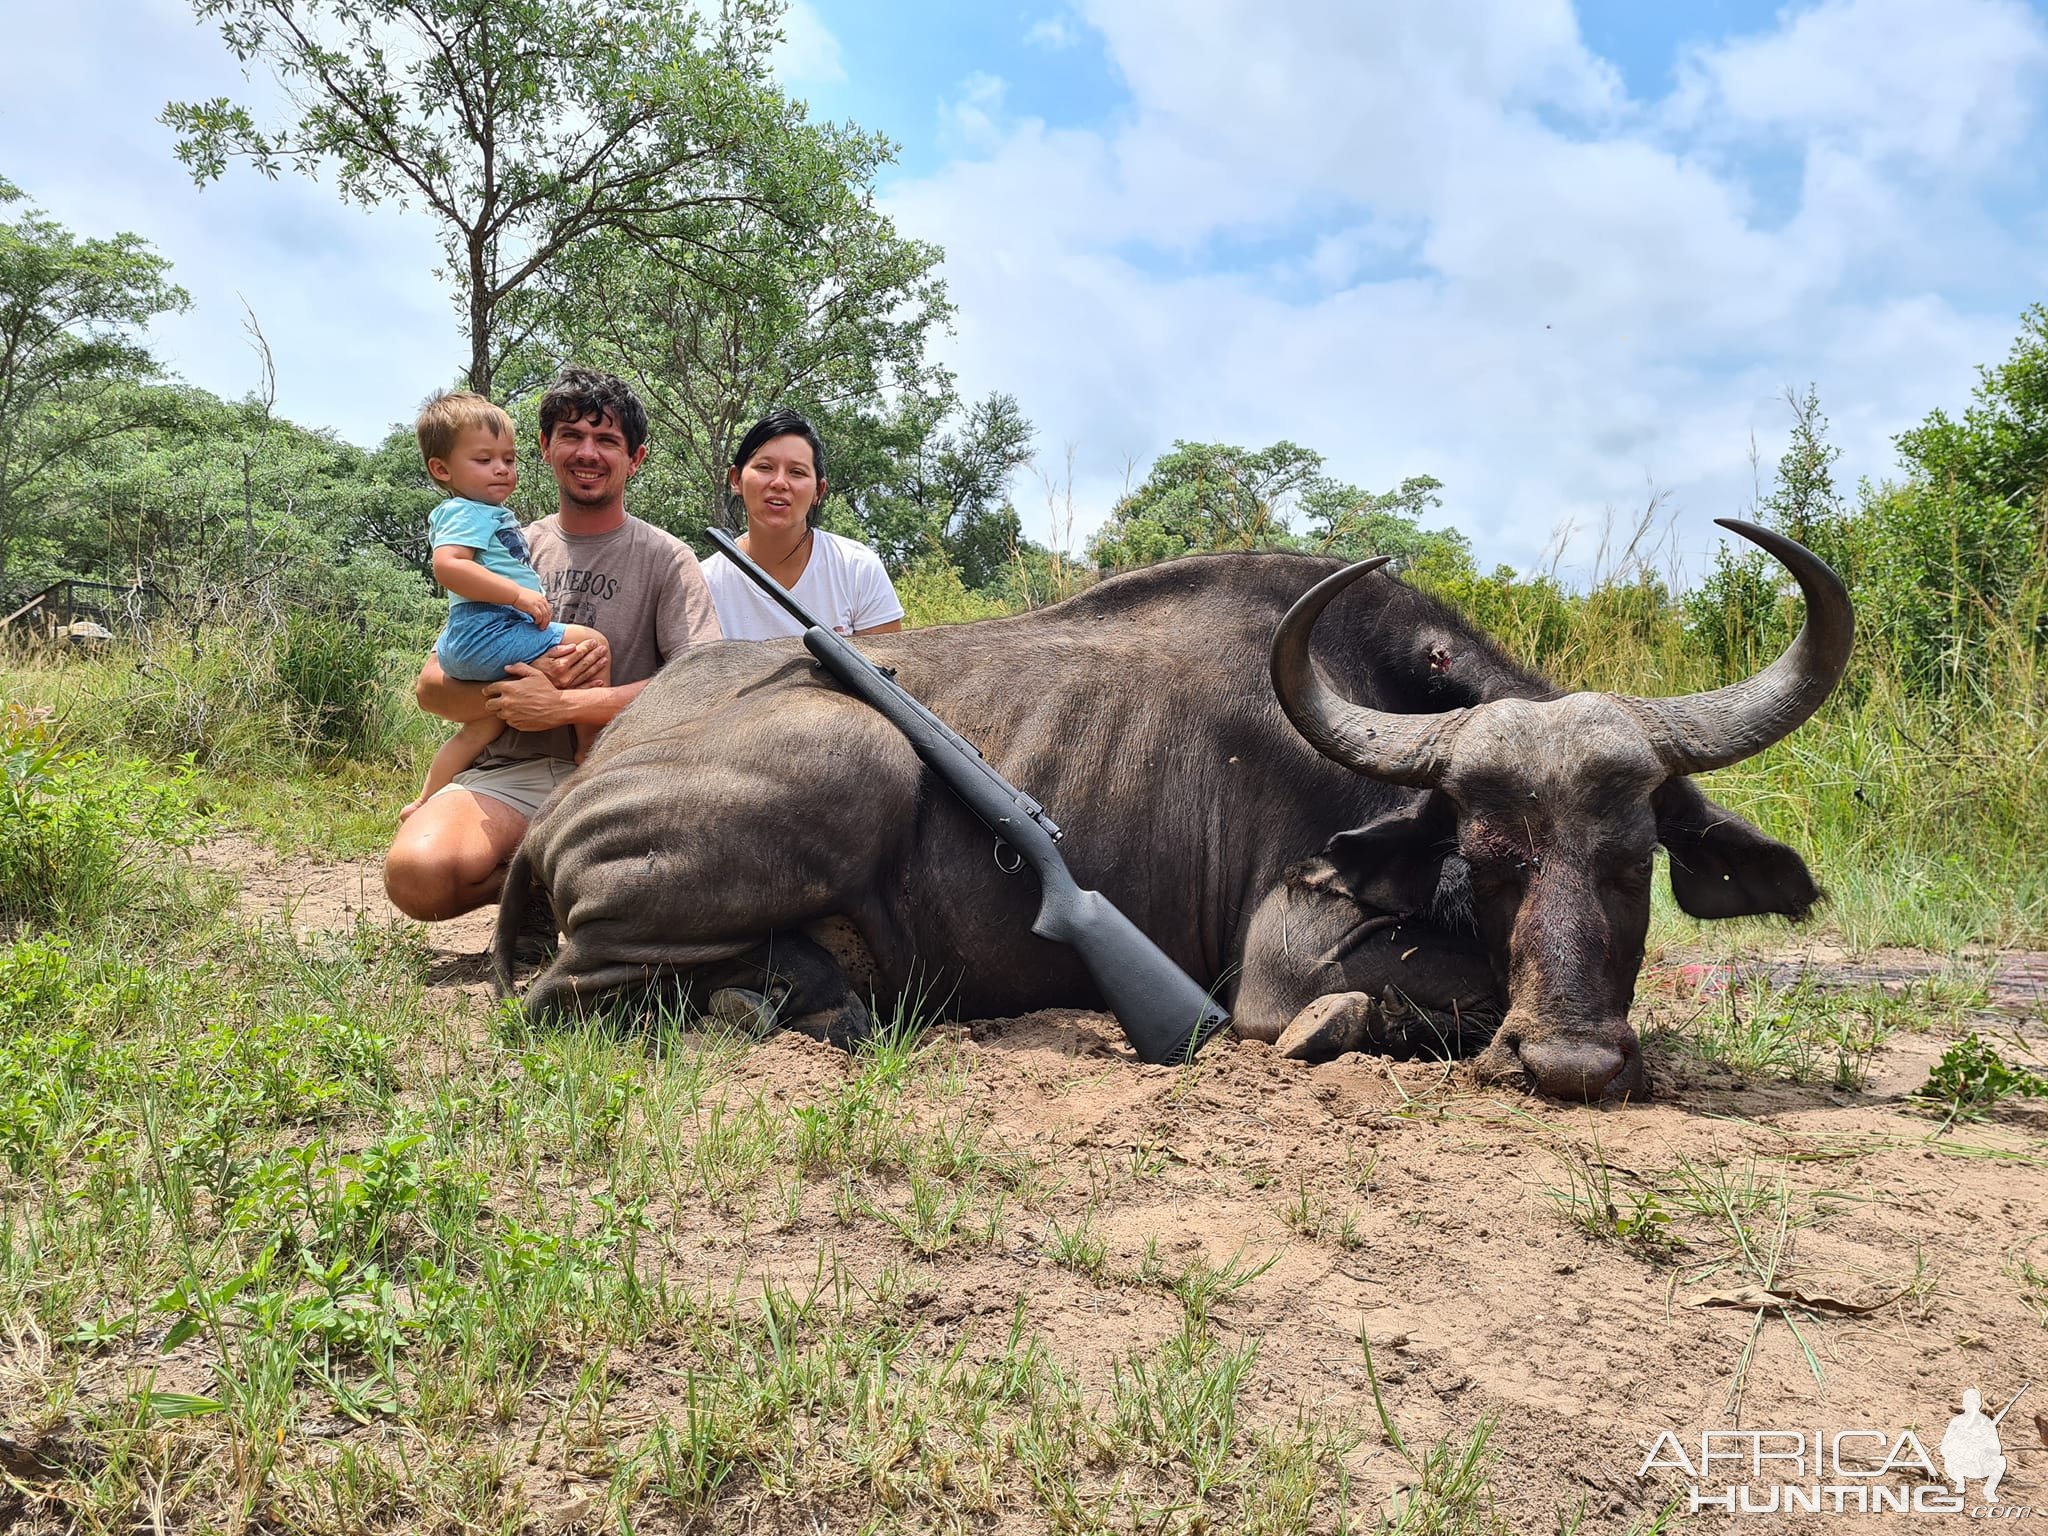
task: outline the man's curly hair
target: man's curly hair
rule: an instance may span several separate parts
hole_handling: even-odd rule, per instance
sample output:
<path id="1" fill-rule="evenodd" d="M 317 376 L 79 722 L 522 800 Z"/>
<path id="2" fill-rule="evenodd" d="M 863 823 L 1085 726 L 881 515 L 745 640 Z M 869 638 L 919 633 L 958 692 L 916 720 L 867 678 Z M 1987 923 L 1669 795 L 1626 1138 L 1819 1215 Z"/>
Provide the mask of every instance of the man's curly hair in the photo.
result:
<path id="1" fill-rule="evenodd" d="M 542 440 L 550 439 L 556 426 L 564 421 L 599 422 L 608 414 L 614 419 L 625 437 L 628 454 L 636 453 L 647 440 L 649 427 L 645 408 L 630 386 L 617 376 L 591 369 L 573 367 L 564 369 L 539 402 L 539 417 Z"/>

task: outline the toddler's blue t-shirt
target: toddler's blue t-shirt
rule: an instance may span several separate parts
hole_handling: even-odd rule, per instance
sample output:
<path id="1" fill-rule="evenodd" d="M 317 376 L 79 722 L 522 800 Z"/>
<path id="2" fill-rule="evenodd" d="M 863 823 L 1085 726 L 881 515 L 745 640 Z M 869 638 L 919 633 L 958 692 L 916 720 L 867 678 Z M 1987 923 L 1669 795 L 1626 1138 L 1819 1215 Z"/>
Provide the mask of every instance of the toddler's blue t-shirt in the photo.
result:
<path id="1" fill-rule="evenodd" d="M 544 591 L 542 583 L 531 563 L 530 552 L 513 510 L 508 506 L 496 506 L 460 497 L 450 497 L 429 514 L 429 538 L 432 549 L 450 545 L 477 550 L 479 562 L 490 572 L 507 577 L 534 592 Z M 476 601 L 451 594 L 451 602 L 458 604 Z"/>

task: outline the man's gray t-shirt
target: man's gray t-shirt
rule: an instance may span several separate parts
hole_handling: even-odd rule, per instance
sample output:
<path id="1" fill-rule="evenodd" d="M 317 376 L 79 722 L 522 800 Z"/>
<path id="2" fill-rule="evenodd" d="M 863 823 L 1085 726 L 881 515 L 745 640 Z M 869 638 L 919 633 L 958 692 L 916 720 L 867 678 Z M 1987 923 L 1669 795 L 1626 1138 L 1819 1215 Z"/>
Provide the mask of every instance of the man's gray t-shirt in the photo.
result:
<path id="1" fill-rule="evenodd" d="M 611 684 L 620 685 L 645 680 L 688 647 L 721 638 L 713 601 L 693 550 L 677 537 L 630 516 L 620 528 L 597 535 L 570 535 L 561 530 L 556 513 L 524 529 L 534 565 L 558 622 L 585 625 L 603 633 L 610 647 Z M 563 727 L 543 732 L 504 731 L 489 745 L 474 766 L 481 768 L 543 755 L 572 761 L 576 752 L 574 730 Z"/>

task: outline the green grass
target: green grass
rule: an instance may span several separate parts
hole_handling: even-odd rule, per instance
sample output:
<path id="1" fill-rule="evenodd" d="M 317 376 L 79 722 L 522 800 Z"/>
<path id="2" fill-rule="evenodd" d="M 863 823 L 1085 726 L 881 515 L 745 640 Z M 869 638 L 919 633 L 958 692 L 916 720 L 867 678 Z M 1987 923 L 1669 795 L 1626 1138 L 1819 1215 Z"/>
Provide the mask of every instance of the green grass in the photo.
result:
<path id="1" fill-rule="evenodd" d="M 743 1524 L 769 1510 L 839 1528 L 966 1529 L 999 1516 L 1060 1529 L 1299 1532 L 1371 1525 L 1352 1480 L 1365 1425 L 1325 1404 L 1270 1403 L 1261 1392 L 1265 1338 L 1239 1320 L 1280 1253 L 1113 1262 L 1090 1205 L 1058 1220 L 1044 1169 L 993 1134 L 952 1035 L 904 1018 L 803 1092 L 774 1094 L 750 1078 L 748 1041 L 661 1009 L 541 1033 L 504 1011 L 446 1011 L 422 990 L 427 954 L 406 925 L 301 939 L 193 898 L 174 924 L 124 924 L 0 944 L 0 1320 L 15 1349 L 4 1432 L 49 1462 L 11 1514 L 23 1531 L 168 1527 L 304 1532 L 519 1528 L 518 1486 L 537 1456 L 575 1478 L 598 1524 Z M 1020 1279 L 1005 1309 L 951 1323 L 928 1314 L 936 1279 L 1015 1247 L 1014 1221 L 1043 1224 L 1045 1271 L 1167 1305 L 1174 1320 L 1095 1367 L 1064 1357 Z M 1382 1520 L 1392 1530 L 1476 1530 L 1491 1465 L 1484 1433 L 1416 1449 L 1418 1483 Z M 1365 1198 L 1377 1164 L 1369 1148 L 1350 1148 L 1344 1182 Z"/>
<path id="2" fill-rule="evenodd" d="M 184 926 L 19 938 L 0 949 L 0 1313 L 12 1335 L 39 1341 L 36 1370 L 11 1377 L 7 1427 L 51 1456 L 23 1529 L 118 1528 L 137 1522 L 289 1530 L 507 1528 L 507 1495 L 526 1445 L 548 1443 L 619 1519 L 658 1512 L 722 1523 L 767 1502 L 838 1518 L 863 1509 L 945 1529 L 1003 1507 L 1087 1526 L 1118 1519 L 1134 1495 L 1175 1530 L 1200 1518 L 1256 1530 L 1301 1530 L 1330 1511 L 1346 1432 L 1316 1416 L 1260 1423 L 1243 1406 L 1259 1342 L 1216 1321 L 1272 1260 L 1151 1267 L 1134 1282 L 1174 1298 L 1183 1320 L 1171 1339 L 1120 1356 L 1106 1381 L 1084 1391 L 1019 1298 L 1007 1317 L 950 1330 L 920 1315 L 921 1272 L 1007 1241 L 1010 1213 L 1042 1199 L 1032 1163 L 989 1134 L 949 1037 L 900 1021 L 810 1094 L 772 1099 L 746 1081 L 746 1043 L 677 1015 L 532 1033 L 511 1014 L 455 1015 L 425 1005 L 422 949 L 404 926 L 308 940 L 246 926 L 218 908 L 187 908 Z M 829 1212 L 898 1258 L 858 1271 L 821 1246 L 804 1269 L 763 1268 L 754 1239 Z M 1056 1261 L 1105 1275 L 1104 1249 L 1084 1220 L 1052 1241 Z M 654 1368 L 673 1383 L 658 1414 L 624 1406 L 623 1377 Z M 371 1431 L 328 1452 L 323 1422 Z"/>
<path id="3" fill-rule="evenodd" d="M 1787 987 L 1760 975 L 1737 980 L 1709 999 L 1692 1003 L 1679 999 L 1676 1016 L 1667 1016 L 1646 1033 L 1646 1040 L 1701 1061 L 1720 1064 L 1751 1080 L 1826 1084 L 1849 1092 L 1865 1088 L 1873 1061 L 1892 1037 L 1900 1032 L 1950 1034 L 1964 1027 L 1965 1018 L 1985 1000 L 1979 972 L 1971 967 L 1951 978 L 1931 977 L 1894 990 L 1881 987 L 1829 988 L 1804 975 Z"/>

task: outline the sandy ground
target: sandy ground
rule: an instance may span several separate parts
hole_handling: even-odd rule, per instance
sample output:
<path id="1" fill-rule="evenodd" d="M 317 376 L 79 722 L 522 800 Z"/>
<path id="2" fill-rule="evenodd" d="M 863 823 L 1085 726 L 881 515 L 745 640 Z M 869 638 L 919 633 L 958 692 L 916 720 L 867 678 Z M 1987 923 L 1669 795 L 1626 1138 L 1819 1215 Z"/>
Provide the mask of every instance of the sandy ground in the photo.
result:
<path id="1" fill-rule="evenodd" d="M 1851 1484 L 1883 1458 L 1872 1440 L 1846 1442 L 1847 1477 L 1811 1473 L 1814 1433 L 1913 1430 L 1931 1454 L 1968 1388 L 1994 1411 L 2029 1382 L 2033 1390 L 1998 1430 L 2009 1462 L 1998 1514 L 2047 1521 L 2048 1287 L 2030 1288 L 2023 1266 L 2048 1274 L 2048 1113 L 2020 1107 L 1944 1131 L 1905 1100 L 1956 1032 L 1898 1033 L 1878 1055 L 1863 1091 L 1754 1081 L 1652 1045 L 1659 1095 L 1651 1105 L 1589 1110 L 1475 1087 L 1456 1069 L 1351 1055 L 1311 1068 L 1250 1043 L 1218 1042 L 1190 1074 L 1136 1064 L 1109 1018 L 1061 1011 L 959 1029 L 973 1107 L 996 1135 L 1041 1166 L 1059 1194 L 1010 1220 L 1005 1243 L 934 1260 L 926 1320 L 936 1327 L 993 1327 L 1022 1293 L 1059 1356 L 1099 1383 L 1115 1358 L 1167 1336 L 1177 1305 L 1159 1290 L 1098 1283 L 1046 1260 L 1047 1222 L 1072 1223 L 1095 1197 L 1112 1272 L 1135 1272 L 1149 1241 L 1175 1262 L 1275 1261 L 1217 1315 L 1233 1336 L 1263 1340 L 1246 1403 L 1255 1422 L 1290 1423 L 1297 1406 L 1370 1423 L 1363 1332 L 1402 1433 L 1420 1444 L 1496 1419 L 1494 1492 L 1507 1529 L 1552 1531 L 1556 1512 L 1583 1503 L 1586 1530 L 1622 1530 L 1686 1494 L 1696 1481 L 1669 1467 L 1638 1474 L 1664 1430 L 1696 1460 L 1703 1432 L 1804 1431 L 1808 1470 L 1725 1461 L 1696 1482 L 1712 1498 L 1741 1483 L 1761 1502 L 1778 1482 Z M 308 930 L 392 919 L 373 866 L 285 860 L 226 839 L 200 850 L 198 862 L 237 875 L 246 909 Z M 2012 1059 L 2048 1060 L 2048 956 L 1976 956 L 1992 984 L 1975 1026 L 1995 1031 Z M 1590 1153 L 1607 1165 L 1621 1215 L 1651 1195 L 1666 1245 L 1595 1239 L 1568 1222 L 1555 1195 Z M 1849 958 L 1811 944 L 1751 962 L 1781 980 L 1817 966 L 1824 984 L 1901 986 L 1949 968 L 1945 958 L 1904 952 Z M 1674 953 L 1647 967 L 1636 1022 L 1647 1035 L 1709 1005 L 1729 969 Z M 742 1070 L 750 1090 L 796 1096 L 844 1071 L 836 1051 L 785 1035 L 757 1048 Z M 1749 1530 L 1937 1530 L 1968 1515 L 1826 1513 L 1702 1515 L 1681 1524 Z M 770 1239 L 800 1269 L 826 1244 L 857 1270 L 891 1258 L 836 1223 L 820 1190 Z M 481 993 L 490 912 L 430 929 L 436 986 Z M 1405 1471 L 1375 1433 L 1349 1459 L 1365 1490 L 1395 1488 Z M 1705 1186 L 1740 1192 L 1741 1228 L 1682 1207 L 1686 1168 Z M 662 1218 L 717 1249 L 709 1212 L 673 1210 Z M 1773 1251 L 1776 1300 L 1757 1285 Z"/>

